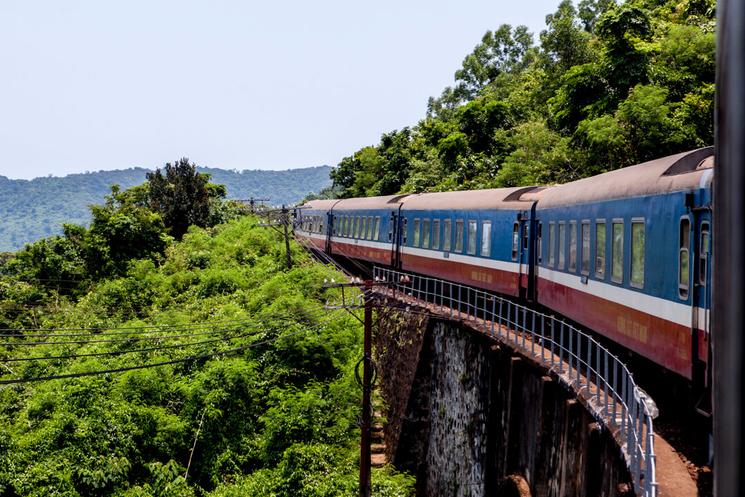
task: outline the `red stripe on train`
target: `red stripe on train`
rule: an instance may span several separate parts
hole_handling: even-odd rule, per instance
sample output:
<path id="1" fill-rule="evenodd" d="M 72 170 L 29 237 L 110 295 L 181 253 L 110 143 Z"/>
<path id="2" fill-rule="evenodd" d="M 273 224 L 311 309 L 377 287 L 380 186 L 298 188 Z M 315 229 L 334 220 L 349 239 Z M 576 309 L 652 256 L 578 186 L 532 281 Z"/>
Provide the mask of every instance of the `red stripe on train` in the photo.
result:
<path id="1" fill-rule="evenodd" d="M 691 366 L 692 340 L 690 328 L 605 299 L 598 296 L 580 291 L 543 278 L 538 278 L 537 289 L 539 302 L 544 305 L 645 357 L 689 379 L 691 378 Z"/>
<path id="2" fill-rule="evenodd" d="M 401 257 L 403 269 L 414 272 L 440 278 L 455 282 L 515 296 L 519 295 L 518 282 L 518 274 L 512 272 L 453 261 L 444 258 L 438 259 L 402 253 Z"/>
<path id="3" fill-rule="evenodd" d="M 345 256 L 351 258 L 359 259 L 381 264 L 390 265 L 391 261 L 391 248 L 384 249 L 372 247 L 351 243 L 331 242 L 331 248 L 332 254 L 336 254 Z"/>

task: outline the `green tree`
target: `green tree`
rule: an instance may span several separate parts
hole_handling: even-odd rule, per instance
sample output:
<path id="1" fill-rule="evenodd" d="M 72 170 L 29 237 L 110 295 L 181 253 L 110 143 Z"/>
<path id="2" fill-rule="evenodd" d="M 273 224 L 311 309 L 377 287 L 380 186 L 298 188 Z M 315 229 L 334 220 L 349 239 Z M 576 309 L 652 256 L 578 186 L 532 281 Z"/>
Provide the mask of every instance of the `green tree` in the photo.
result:
<path id="1" fill-rule="evenodd" d="M 507 24 L 503 24 L 495 31 L 486 31 L 481 41 L 463 61 L 462 68 L 456 71 L 455 75 L 456 83 L 455 92 L 457 96 L 464 100 L 469 100 L 473 98 L 486 86 L 497 79 L 500 74 L 507 73 L 516 73 L 526 68 L 530 61 L 529 55 L 532 45 L 532 35 L 526 26 L 521 25 L 514 28 Z"/>
<path id="2" fill-rule="evenodd" d="M 541 44 L 540 59 L 547 74 L 547 80 L 549 84 L 573 66 L 580 65 L 591 62 L 594 55 L 589 45 L 591 34 L 583 29 L 580 25 L 576 10 L 570 0 L 563 0 L 559 5 L 557 11 L 553 14 L 546 16 L 547 29 L 541 32 L 540 37 Z"/>
<path id="3" fill-rule="evenodd" d="M 612 91 L 613 96 L 618 100 L 622 100 L 635 85 L 648 83 L 649 56 L 644 46 L 644 42 L 650 41 L 652 34 L 652 26 L 647 10 L 626 3 L 605 13 L 598 21 L 596 28 L 596 33 L 604 45 L 602 57 L 602 67 L 605 79 Z"/>
<path id="4" fill-rule="evenodd" d="M 211 199 L 221 199 L 225 197 L 226 191 L 223 185 L 209 185 L 209 175 L 197 172 L 195 164 L 189 162 L 188 158 L 183 158 L 173 164 L 167 163 L 162 172 L 160 168 L 146 175 L 149 188 L 148 196 L 149 206 L 152 210 L 160 214 L 166 227 L 174 238 L 181 239 L 191 225 L 205 227 L 210 224 L 211 214 Z"/>

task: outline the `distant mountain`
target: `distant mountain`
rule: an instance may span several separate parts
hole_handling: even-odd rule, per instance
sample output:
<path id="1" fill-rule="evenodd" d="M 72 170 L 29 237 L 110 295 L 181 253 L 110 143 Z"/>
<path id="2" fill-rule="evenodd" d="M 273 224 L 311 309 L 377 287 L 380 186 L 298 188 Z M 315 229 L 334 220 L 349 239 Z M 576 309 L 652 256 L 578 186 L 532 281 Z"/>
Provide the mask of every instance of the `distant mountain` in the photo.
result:
<path id="1" fill-rule="evenodd" d="M 23 247 L 25 243 L 60 232 L 63 223 L 87 224 L 90 219 L 88 205 L 102 203 L 112 184 L 119 184 L 123 189 L 143 183 L 148 170 L 142 167 L 122 170 L 90 172 L 59 177 L 46 177 L 29 180 L 13 180 L 0 175 L 0 252 L 16 250 Z M 227 185 L 228 198 L 243 199 L 254 197 L 269 198 L 271 204 L 292 204 L 300 200 L 310 193 L 317 192 L 330 184 L 329 165 L 280 171 L 256 170 L 237 171 L 214 168 L 198 168 L 212 176 L 212 182 Z"/>

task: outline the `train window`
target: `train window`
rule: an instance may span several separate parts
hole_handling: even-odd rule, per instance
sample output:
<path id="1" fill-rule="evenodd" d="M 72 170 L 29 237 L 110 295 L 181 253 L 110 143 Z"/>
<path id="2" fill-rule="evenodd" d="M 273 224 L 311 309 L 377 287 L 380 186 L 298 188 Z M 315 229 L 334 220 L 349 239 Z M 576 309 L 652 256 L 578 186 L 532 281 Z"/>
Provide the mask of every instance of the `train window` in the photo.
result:
<path id="1" fill-rule="evenodd" d="M 418 247 L 420 243 L 420 219 L 416 218 L 415 218 L 413 222 L 413 245 L 414 247 Z"/>
<path id="2" fill-rule="evenodd" d="M 682 299 L 688 299 L 689 287 L 690 276 L 689 271 L 690 261 L 689 252 L 690 230 L 690 221 L 686 216 L 680 219 L 679 246 L 679 266 L 678 275 L 679 297 Z"/>
<path id="3" fill-rule="evenodd" d="M 359 233 L 358 237 L 361 239 L 365 239 L 366 238 L 367 228 L 367 222 L 368 218 L 365 216 L 361 216 L 360 221 Z"/>
<path id="4" fill-rule="evenodd" d="M 436 219 L 432 221 L 432 249 L 439 250 L 440 244 L 440 219 Z"/>
<path id="5" fill-rule="evenodd" d="M 407 229 L 408 222 L 408 218 L 403 218 L 402 232 L 403 234 L 402 244 L 405 245 L 407 244 L 408 228 Z"/>
<path id="6" fill-rule="evenodd" d="M 374 220 L 373 216 L 368 216 L 367 233 L 367 239 L 370 240 L 373 238 L 374 228 Z"/>
<path id="7" fill-rule="evenodd" d="M 705 286 L 706 284 L 708 265 L 708 255 L 710 247 L 710 231 L 708 222 L 701 222 L 701 228 L 699 258 L 698 277 L 700 285 Z"/>
<path id="8" fill-rule="evenodd" d="M 430 219 L 423 219 L 422 224 L 422 248 L 429 248 L 430 240 Z"/>
<path id="9" fill-rule="evenodd" d="M 455 252 L 459 253 L 463 251 L 464 225 L 463 220 L 456 220 L 455 227 Z"/>
<path id="10" fill-rule="evenodd" d="M 569 232 L 569 265 L 568 269 L 572 272 L 576 272 L 577 252 L 577 221 L 570 221 Z"/>
<path id="11" fill-rule="evenodd" d="M 391 242 L 393 241 L 393 236 L 395 219 L 396 219 L 394 215 L 392 213 L 389 219 L 388 241 Z"/>
<path id="12" fill-rule="evenodd" d="M 451 220 L 446 218 L 443 222 L 443 250 L 448 253 L 451 249 Z"/>
<path id="13" fill-rule="evenodd" d="M 522 247 L 524 251 L 527 251 L 529 243 L 529 225 L 525 224 L 523 227 L 522 239 L 523 243 L 523 247 Z"/>
<path id="14" fill-rule="evenodd" d="M 559 222 L 558 251 L 558 268 L 562 270 L 565 268 L 566 256 L 566 227 L 565 222 Z"/>
<path id="15" fill-rule="evenodd" d="M 550 221 L 549 226 L 549 233 L 548 242 L 549 260 L 548 265 L 552 267 L 555 265 L 556 259 L 556 253 L 555 248 L 556 242 L 555 223 Z"/>
<path id="16" fill-rule="evenodd" d="M 352 227 L 353 222 L 353 218 L 351 216 L 347 216 L 346 222 L 347 221 L 346 231 L 346 235 L 347 237 L 351 237 L 352 236 L 352 232 L 353 226 Z"/>
<path id="17" fill-rule="evenodd" d="M 491 221 L 482 221 L 482 229 L 481 250 L 480 254 L 487 257 L 491 256 Z"/>
<path id="18" fill-rule="evenodd" d="M 612 225 L 612 251 L 611 280 L 617 283 L 623 283 L 623 264 L 624 258 L 623 254 L 624 238 L 624 225 L 623 220 L 614 219 Z"/>
<path id="19" fill-rule="evenodd" d="M 478 224 L 476 220 L 468 220 L 468 232 L 467 249 L 467 253 L 472 255 L 476 254 L 477 232 Z"/>
<path id="20" fill-rule="evenodd" d="M 590 236 L 590 225 L 589 221 L 582 221 L 581 230 L 582 228 L 582 239 L 581 262 L 581 272 L 586 275 L 589 274 L 590 258 L 590 249 L 591 245 Z"/>
<path id="21" fill-rule="evenodd" d="M 599 219 L 596 223 L 595 269 L 595 275 L 599 278 L 605 278 L 606 250 L 606 228 L 605 221 Z"/>
<path id="22" fill-rule="evenodd" d="M 519 225 L 516 221 L 513 225 L 512 242 L 512 260 L 517 260 L 519 244 Z"/>
<path id="23" fill-rule="evenodd" d="M 645 247 L 645 224 L 643 219 L 632 219 L 631 230 L 631 254 L 630 285 L 636 287 L 643 288 L 644 284 Z"/>
<path id="24" fill-rule="evenodd" d="M 380 229 L 381 217 L 379 216 L 375 216 L 374 227 L 373 238 L 375 241 L 379 241 L 380 237 Z"/>

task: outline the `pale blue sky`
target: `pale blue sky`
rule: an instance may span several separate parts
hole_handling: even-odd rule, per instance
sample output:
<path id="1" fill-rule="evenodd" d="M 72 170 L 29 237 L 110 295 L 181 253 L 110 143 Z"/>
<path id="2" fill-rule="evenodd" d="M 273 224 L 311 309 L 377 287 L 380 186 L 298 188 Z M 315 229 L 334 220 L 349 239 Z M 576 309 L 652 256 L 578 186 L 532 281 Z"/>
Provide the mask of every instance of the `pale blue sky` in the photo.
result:
<path id="1" fill-rule="evenodd" d="M 200 165 L 236 169 L 282 169 L 335 163 L 363 146 L 377 143 L 381 133 L 416 123 L 425 113 L 427 99 L 453 83 L 453 74 L 487 29 L 494 29 L 503 23 L 525 24 L 537 35 L 544 26 L 545 15 L 554 11 L 560 0 L 472 0 L 288 1 L 262 2 L 215 0 L 210 1 L 0 0 L 0 175 L 21 178 L 138 166 L 156 167 L 185 155 Z"/>

